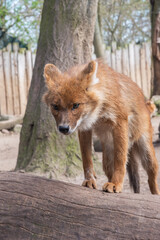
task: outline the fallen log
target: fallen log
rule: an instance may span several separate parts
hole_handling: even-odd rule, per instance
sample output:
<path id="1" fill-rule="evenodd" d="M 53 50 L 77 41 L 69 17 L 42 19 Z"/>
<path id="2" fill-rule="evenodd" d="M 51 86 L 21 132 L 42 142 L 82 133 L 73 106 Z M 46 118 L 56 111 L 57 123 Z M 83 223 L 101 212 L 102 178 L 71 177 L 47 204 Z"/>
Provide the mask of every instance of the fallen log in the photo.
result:
<path id="1" fill-rule="evenodd" d="M 9 129 L 13 128 L 16 124 L 22 124 L 23 120 L 23 117 L 25 116 L 21 115 L 17 115 L 19 116 L 15 116 L 9 117 L 9 119 L 2 121 L 0 121 L 0 130 L 5 129 Z"/>
<path id="2" fill-rule="evenodd" d="M 46 179 L 41 177 L 33 176 L 21 173 L 6 173 L 0 172 L 0 240 L 28 240 L 32 239 L 45 240 L 51 239 L 56 240 L 62 240 L 81 239 L 85 240 L 124 239 L 160 239 L 160 196 L 134 194 L 112 194 L 106 193 L 96 190 L 92 190 L 79 186 L 58 181 Z"/>

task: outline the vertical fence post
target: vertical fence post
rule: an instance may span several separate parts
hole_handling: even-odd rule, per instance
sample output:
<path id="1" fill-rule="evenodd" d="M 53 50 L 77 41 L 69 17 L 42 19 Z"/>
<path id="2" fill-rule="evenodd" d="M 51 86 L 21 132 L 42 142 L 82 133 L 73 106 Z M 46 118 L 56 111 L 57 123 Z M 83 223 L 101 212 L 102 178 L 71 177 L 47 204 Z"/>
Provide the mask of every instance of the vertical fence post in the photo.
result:
<path id="1" fill-rule="evenodd" d="M 26 69 L 27 83 L 27 97 L 28 95 L 28 91 L 30 86 L 32 75 L 32 69 L 33 71 L 32 64 L 32 55 L 30 50 L 27 50 L 26 53 Z"/>
<path id="2" fill-rule="evenodd" d="M 122 73 L 128 76 L 130 76 L 130 72 L 129 59 L 128 51 L 128 47 L 124 48 L 122 50 Z"/>
<path id="3" fill-rule="evenodd" d="M 115 56 L 116 46 L 116 42 L 112 42 L 111 55 L 111 66 L 115 71 L 116 69 L 116 61 Z"/>
<path id="4" fill-rule="evenodd" d="M 12 85 L 11 70 L 10 53 L 9 51 L 4 51 L 3 53 L 4 69 L 4 76 L 6 84 L 6 89 L 7 105 L 7 114 L 11 115 L 14 114 L 13 105 L 13 100 Z"/>
<path id="5" fill-rule="evenodd" d="M 111 68 L 111 49 L 109 48 L 108 47 L 105 53 L 107 62 L 107 63 Z"/>
<path id="6" fill-rule="evenodd" d="M 142 89 L 144 94 L 148 99 L 148 86 L 147 82 L 146 69 L 146 60 L 145 60 L 146 58 L 144 45 L 143 44 L 140 50 L 140 55 L 141 71 L 141 75 L 142 85 Z"/>
<path id="7" fill-rule="evenodd" d="M 32 70 L 34 67 L 36 56 L 36 54 L 34 53 L 32 53 Z"/>
<path id="8" fill-rule="evenodd" d="M 5 84 L 4 73 L 3 58 L 3 52 L 4 51 L 0 50 L 0 115 L 2 114 L 6 115 L 4 114 L 7 114 L 7 109 L 6 94 L 6 89 Z"/>
<path id="9" fill-rule="evenodd" d="M 135 63 L 134 48 L 134 43 L 130 43 L 132 44 L 129 44 L 129 49 L 128 47 L 129 51 L 129 57 L 130 71 L 130 76 L 133 81 L 136 82 L 135 75 Z"/>
<path id="10" fill-rule="evenodd" d="M 26 73 L 25 70 L 25 57 L 24 53 L 19 53 L 18 56 L 18 68 L 19 84 L 20 100 L 20 113 L 23 114 L 24 114 L 27 102 L 27 93 L 26 95 L 27 89 Z"/>
<path id="11" fill-rule="evenodd" d="M 121 49 L 117 49 L 115 53 L 116 54 L 115 59 L 116 57 L 116 71 L 120 73 L 122 73 L 122 50 Z"/>
<path id="12" fill-rule="evenodd" d="M 139 87 L 142 88 L 141 72 L 140 63 L 140 45 L 135 45 L 134 51 L 135 55 L 135 73 L 136 77 L 135 75 L 136 79 L 136 82 Z"/>
<path id="13" fill-rule="evenodd" d="M 151 96 L 151 87 L 152 75 L 152 71 L 151 66 L 152 68 L 151 57 L 151 45 L 148 41 L 148 43 L 145 43 L 145 47 L 146 63 L 146 72 L 147 78 L 148 92 L 148 96 Z"/>
<path id="14" fill-rule="evenodd" d="M 11 61 L 12 77 L 13 88 L 14 104 L 14 112 L 16 115 L 20 114 L 20 98 L 19 94 L 20 95 L 19 87 L 18 70 L 18 53 L 19 45 L 18 43 L 14 43 L 13 48 L 13 52 L 11 54 Z"/>

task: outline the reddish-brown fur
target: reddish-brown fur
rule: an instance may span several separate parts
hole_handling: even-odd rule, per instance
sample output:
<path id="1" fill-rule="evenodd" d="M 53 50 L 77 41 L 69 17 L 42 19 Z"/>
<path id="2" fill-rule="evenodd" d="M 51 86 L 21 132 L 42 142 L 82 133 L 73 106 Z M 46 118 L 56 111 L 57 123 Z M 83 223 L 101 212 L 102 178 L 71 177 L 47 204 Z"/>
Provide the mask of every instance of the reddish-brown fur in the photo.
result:
<path id="1" fill-rule="evenodd" d="M 93 130 L 97 135 L 102 143 L 103 151 L 103 168 L 108 178 L 108 182 L 103 185 L 103 190 L 110 192 L 121 192 L 122 190 L 126 166 L 128 170 L 131 185 L 135 192 L 139 192 L 138 160 L 141 159 L 142 164 L 148 175 L 148 180 L 151 192 L 154 194 L 159 194 L 157 183 L 158 164 L 155 155 L 154 149 L 152 143 L 152 128 L 150 120 L 150 115 L 142 92 L 136 84 L 131 79 L 124 75 L 118 73 L 109 67 L 101 60 L 97 60 L 85 65 L 72 67 L 69 71 L 62 73 L 52 64 L 47 64 L 44 71 L 48 92 L 44 94 L 44 99 L 50 108 L 60 131 L 60 127 L 67 127 L 65 134 L 69 134 L 78 129 L 79 131 L 79 137 L 83 163 L 85 179 L 82 185 L 92 188 L 96 188 L 96 183 L 95 174 L 91 157 L 91 140 Z"/>

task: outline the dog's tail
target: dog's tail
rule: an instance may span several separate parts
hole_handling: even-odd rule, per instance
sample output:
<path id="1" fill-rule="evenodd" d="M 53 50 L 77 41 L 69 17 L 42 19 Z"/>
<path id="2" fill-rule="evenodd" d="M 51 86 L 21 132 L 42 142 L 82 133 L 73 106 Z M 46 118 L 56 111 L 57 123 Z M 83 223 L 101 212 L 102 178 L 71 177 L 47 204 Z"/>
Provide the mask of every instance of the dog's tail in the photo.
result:
<path id="1" fill-rule="evenodd" d="M 140 180 L 138 168 L 138 163 L 136 158 L 134 156 L 134 160 L 130 156 L 128 157 L 127 170 L 129 178 L 130 187 L 133 189 L 134 193 L 140 193 Z"/>
<path id="2" fill-rule="evenodd" d="M 156 115 L 158 110 L 157 109 L 155 104 L 153 104 L 155 103 L 150 100 L 148 100 L 147 102 L 146 100 L 146 105 L 151 117 L 157 116 Z"/>

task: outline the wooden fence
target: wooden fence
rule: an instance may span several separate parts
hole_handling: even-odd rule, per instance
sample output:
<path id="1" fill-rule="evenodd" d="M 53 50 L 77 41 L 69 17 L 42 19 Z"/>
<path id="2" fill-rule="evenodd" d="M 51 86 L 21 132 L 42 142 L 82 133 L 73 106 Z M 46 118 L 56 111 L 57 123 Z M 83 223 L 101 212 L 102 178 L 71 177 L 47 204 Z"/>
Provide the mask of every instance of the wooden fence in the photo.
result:
<path id="1" fill-rule="evenodd" d="M 140 45 L 132 43 L 125 48 L 116 49 L 116 43 L 112 43 L 112 52 L 110 47 L 106 52 L 106 57 L 108 65 L 118 72 L 122 73 L 130 77 L 133 81 L 137 83 L 139 87 L 143 90 L 145 97 L 149 99 L 151 97 L 152 75 L 151 51 L 151 50 L 151 44 L 148 42 L 141 45 Z"/>
<path id="2" fill-rule="evenodd" d="M 35 54 L 28 50 L 23 49 L 19 49 L 19 47 L 17 43 L 13 44 L 13 45 L 9 44 L 6 48 L 7 49 L 0 50 L 0 114 L 15 115 L 24 114 L 27 102 L 28 89 L 29 89 L 31 79 L 32 75 L 32 72 L 35 60 Z"/>
<path id="3" fill-rule="evenodd" d="M 17 115 L 24 114 L 27 102 L 28 88 L 29 90 L 30 82 L 32 77 L 32 73 L 35 60 L 35 54 L 28 50 L 19 49 L 17 44 L 10 45 L 10 43 L 6 49 L 0 50 L 0 114 Z M 110 66 L 117 71 L 126 75 L 130 76 L 132 80 L 136 82 L 143 91 L 145 96 L 150 99 L 151 91 L 151 78 L 152 74 L 151 65 L 151 50 L 150 43 L 147 43 L 140 45 L 131 44 L 124 48 L 117 49 L 115 42 L 112 45 L 112 51 L 110 47 L 106 51 L 106 58 L 109 66 Z"/>

